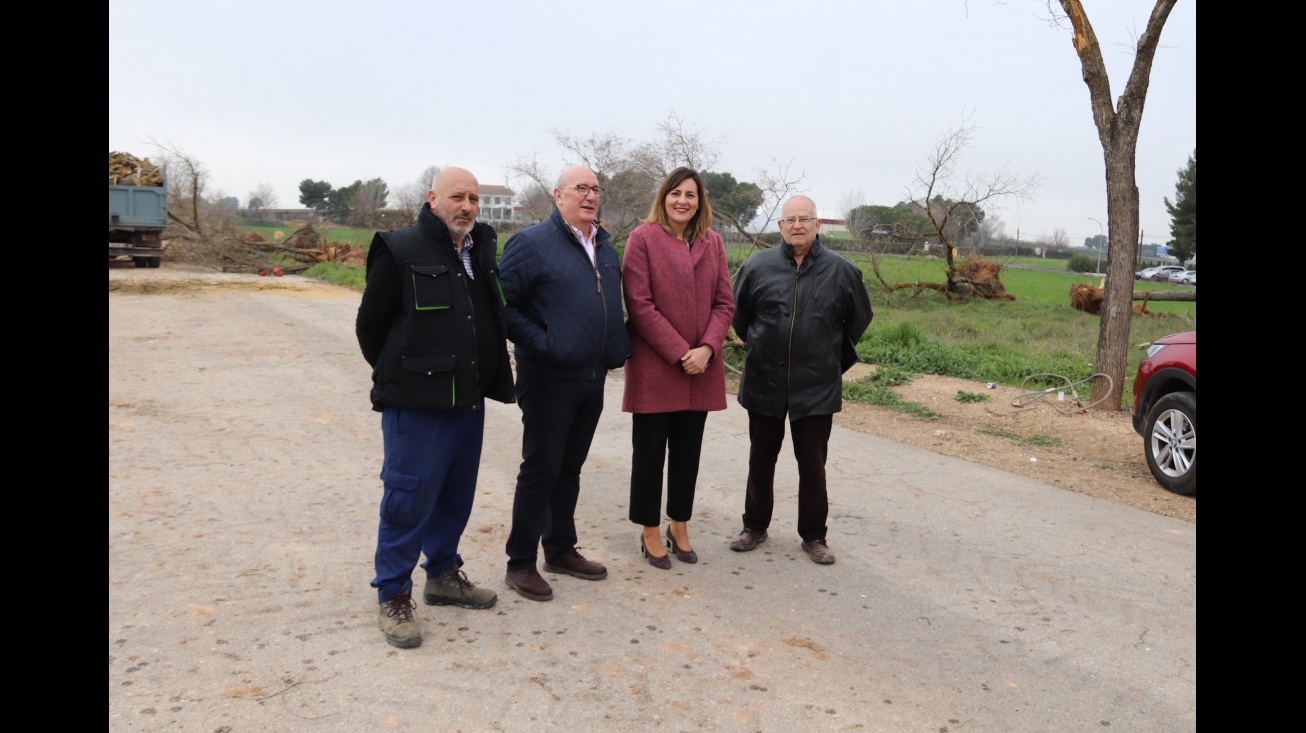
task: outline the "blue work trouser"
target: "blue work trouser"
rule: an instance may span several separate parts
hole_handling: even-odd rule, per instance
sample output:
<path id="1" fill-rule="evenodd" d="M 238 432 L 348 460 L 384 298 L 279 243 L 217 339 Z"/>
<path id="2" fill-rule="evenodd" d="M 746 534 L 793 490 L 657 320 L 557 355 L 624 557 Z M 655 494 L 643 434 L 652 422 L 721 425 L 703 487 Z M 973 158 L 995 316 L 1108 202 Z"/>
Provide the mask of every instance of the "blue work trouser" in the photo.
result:
<path id="1" fill-rule="evenodd" d="M 577 539 L 574 516 L 579 490 L 580 472 L 588 454 L 603 407 L 605 373 L 593 380 L 573 380 L 557 379 L 537 374 L 519 362 L 516 385 L 516 395 L 523 422 L 523 457 L 515 490 L 511 529 L 506 545 L 509 571 L 536 567 L 538 549 L 542 545 L 546 561 L 562 557 L 574 550 Z"/>
<path id="2" fill-rule="evenodd" d="M 423 410 L 385 406 L 382 413 L 384 461 L 380 477 L 384 485 L 375 562 L 376 577 L 372 582 L 381 603 L 403 592 L 423 552 L 428 560 L 422 565 L 430 578 L 463 564 L 457 547 L 470 515 L 479 469 L 484 423 L 484 402 L 469 411 Z"/>

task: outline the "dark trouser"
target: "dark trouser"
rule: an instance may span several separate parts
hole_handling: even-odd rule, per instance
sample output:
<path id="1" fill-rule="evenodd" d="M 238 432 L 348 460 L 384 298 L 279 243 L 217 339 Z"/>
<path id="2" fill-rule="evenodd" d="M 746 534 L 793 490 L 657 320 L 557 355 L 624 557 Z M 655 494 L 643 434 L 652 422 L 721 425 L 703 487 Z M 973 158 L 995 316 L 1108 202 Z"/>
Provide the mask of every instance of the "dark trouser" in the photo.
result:
<path id="1" fill-rule="evenodd" d="M 562 380 L 535 374 L 519 362 L 515 391 L 523 422 L 523 458 L 518 476 L 512 514 L 512 526 L 506 545 L 509 571 L 535 568 L 541 539 L 546 560 L 559 559 L 573 550 L 577 540 L 574 516 L 579 490 L 580 471 L 586 459 L 603 407 L 605 373 L 595 380 Z"/>
<path id="2" fill-rule="evenodd" d="M 423 552 L 428 560 L 423 565 L 429 578 L 462 564 L 457 548 L 471 512 L 479 468 L 484 422 L 483 402 L 471 411 L 422 410 L 385 406 L 382 413 L 384 460 L 381 476 L 384 485 L 372 586 L 378 589 L 378 601 L 385 602 L 402 592 Z"/>
<path id="3" fill-rule="evenodd" d="M 633 414 L 632 442 L 633 446 L 629 517 L 631 521 L 646 527 L 659 527 L 664 463 L 668 464 L 666 513 L 672 521 L 685 522 L 691 519 L 703 436 L 707 413 L 699 411 L 682 411 L 669 413 Z"/>
<path id="4" fill-rule="evenodd" d="M 833 415 L 815 415 L 789 422 L 799 474 L 798 499 L 798 533 L 804 541 L 826 538 L 828 509 L 825 466 Z M 785 417 L 773 418 L 749 410 L 750 456 L 743 526 L 765 532 L 771 521 L 773 509 L 775 465 L 784 439 Z"/>

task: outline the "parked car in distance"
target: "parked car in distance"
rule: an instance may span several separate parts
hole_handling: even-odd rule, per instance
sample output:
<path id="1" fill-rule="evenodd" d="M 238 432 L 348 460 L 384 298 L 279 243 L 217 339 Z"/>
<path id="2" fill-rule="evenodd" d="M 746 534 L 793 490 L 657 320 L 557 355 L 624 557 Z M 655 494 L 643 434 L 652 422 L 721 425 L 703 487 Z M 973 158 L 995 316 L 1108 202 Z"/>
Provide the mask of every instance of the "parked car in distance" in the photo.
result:
<path id="1" fill-rule="evenodd" d="M 1183 272 L 1185 268 L 1175 265 L 1167 265 L 1156 268 L 1154 272 L 1145 279 L 1160 282 L 1167 282 L 1169 278 L 1172 274 Z"/>
<path id="2" fill-rule="evenodd" d="M 1168 282 L 1176 284 L 1195 284 L 1196 271 L 1188 270 L 1184 270 L 1179 272 L 1173 273 L 1168 277 Z"/>
<path id="3" fill-rule="evenodd" d="M 1168 335 L 1147 347 L 1147 356 L 1140 364 L 1134 383 L 1135 400 L 1132 413 L 1133 427 L 1143 438 L 1146 461 L 1155 479 L 1166 489 L 1179 494 L 1192 495 L 1196 494 L 1196 331 Z"/>
<path id="4" fill-rule="evenodd" d="M 1135 280 L 1146 280 L 1160 268 L 1158 267 L 1149 267 L 1135 273 Z"/>

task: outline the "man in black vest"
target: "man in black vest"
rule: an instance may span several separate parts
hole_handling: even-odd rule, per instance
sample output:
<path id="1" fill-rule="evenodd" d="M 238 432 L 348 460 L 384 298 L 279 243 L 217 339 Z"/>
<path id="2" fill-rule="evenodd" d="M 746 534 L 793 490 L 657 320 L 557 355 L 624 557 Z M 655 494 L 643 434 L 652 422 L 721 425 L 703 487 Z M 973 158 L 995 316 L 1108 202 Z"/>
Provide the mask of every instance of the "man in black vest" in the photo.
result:
<path id="1" fill-rule="evenodd" d="M 388 642 L 400 648 L 420 646 L 422 636 L 413 616 L 411 575 L 422 553 L 427 576 L 423 596 L 427 605 L 450 605 L 479 609 L 495 605 L 496 593 L 473 585 L 461 570 L 463 562 L 457 550 L 472 507 L 481 454 L 485 397 L 508 403 L 514 401 L 511 367 L 507 353 L 503 303 L 496 262 L 497 235 L 489 225 L 475 222 L 479 207 L 478 181 L 469 171 L 450 167 L 436 176 L 415 226 L 375 234 L 367 259 L 367 283 L 357 317 L 356 334 L 364 357 L 373 368 L 372 406 L 381 414 L 384 446 L 383 485 L 373 587 L 378 588 L 379 622 Z"/>

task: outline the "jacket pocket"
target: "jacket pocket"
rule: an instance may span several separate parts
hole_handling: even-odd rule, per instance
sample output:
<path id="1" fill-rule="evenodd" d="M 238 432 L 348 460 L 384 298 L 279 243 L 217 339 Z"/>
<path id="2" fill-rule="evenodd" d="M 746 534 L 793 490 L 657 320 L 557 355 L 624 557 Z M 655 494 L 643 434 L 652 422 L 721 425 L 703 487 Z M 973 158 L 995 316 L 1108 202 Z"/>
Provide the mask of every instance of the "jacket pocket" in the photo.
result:
<path id="1" fill-rule="evenodd" d="M 401 355 L 400 362 L 409 382 L 416 381 L 415 389 L 409 392 L 419 404 L 433 408 L 444 406 L 454 407 L 457 398 L 456 391 L 455 368 L 457 360 L 455 356 Z"/>
<path id="2" fill-rule="evenodd" d="M 451 307 L 452 299 L 452 289 L 448 267 L 441 265 L 415 265 L 411 267 L 416 310 L 428 310 L 447 309 Z"/>
<path id="3" fill-rule="evenodd" d="M 384 485 L 384 493 L 380 511 L 382 519 L 392 525 L 403 527 L 414 527 L 420 522 L 421 514 L 417 499 L 418 476 L 402 472 L 385 467 L 382 471 L 381 478 Z"/>

